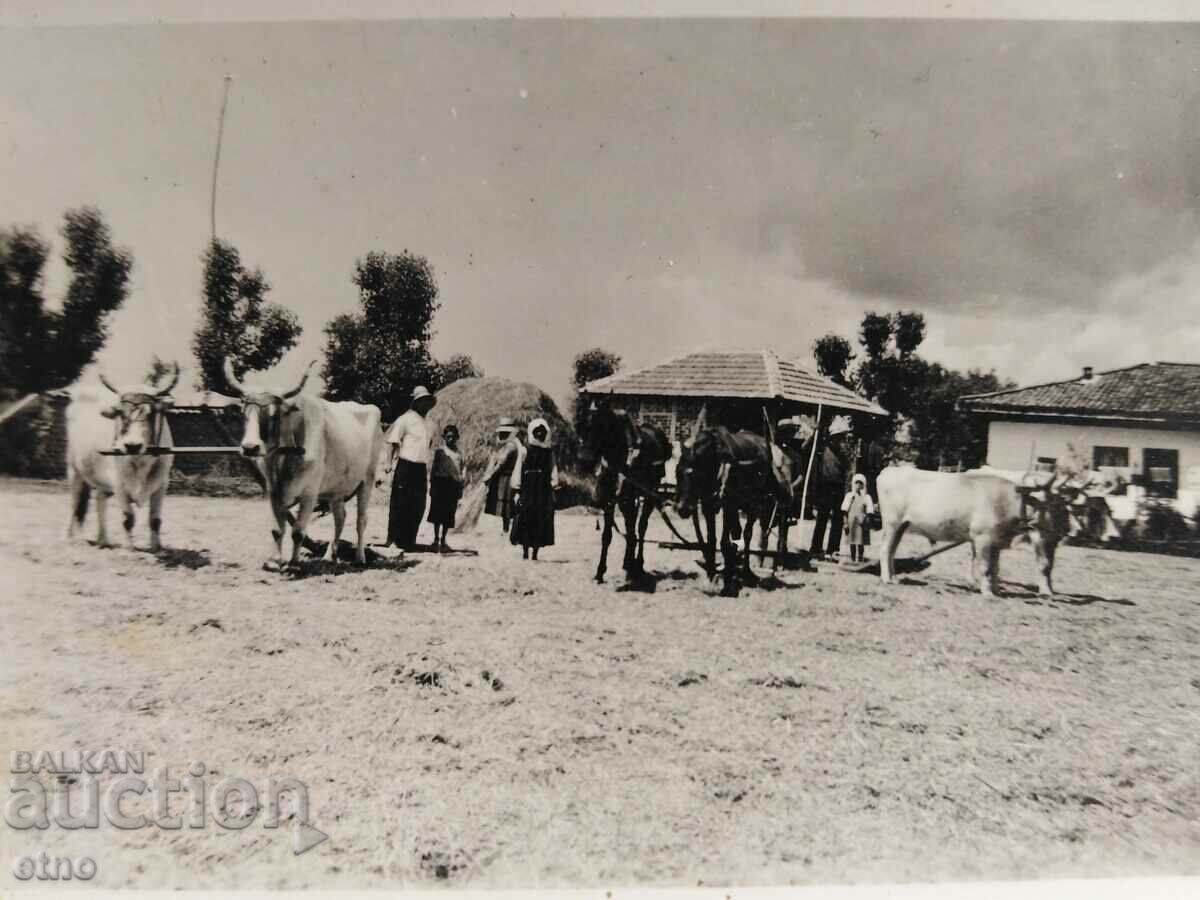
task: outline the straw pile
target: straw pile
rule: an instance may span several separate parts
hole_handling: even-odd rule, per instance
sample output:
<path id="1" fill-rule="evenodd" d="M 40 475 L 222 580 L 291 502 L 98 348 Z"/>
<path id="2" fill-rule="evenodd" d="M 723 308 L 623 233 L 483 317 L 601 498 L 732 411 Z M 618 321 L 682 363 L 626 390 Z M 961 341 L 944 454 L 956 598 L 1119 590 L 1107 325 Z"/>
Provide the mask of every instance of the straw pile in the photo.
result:
<path id="1" fill-rule="evenodd" d="M 498 420 L 505 416 L 513 418 L 523 435 L 529 422 L 540 416 L 550 424 L 556 457 L 562 482 L 574 486 L 576 479 L 567 471 L 575 464 L 579 443 L 573 427 L 562 415 L 553 399 L 534 385 L 498 377 L 462 379 L 452 383 L 437 394 L 438 402 L 428 416 L 433 434 L 439 435 L 446 425 L 452 423 L 458 426 L 466 487 L 458 512 L 457 531 L 473 528 L 481 514 L 486 497 L 486 487 L 480 481 L 495 446 L 494 437 Z"/>

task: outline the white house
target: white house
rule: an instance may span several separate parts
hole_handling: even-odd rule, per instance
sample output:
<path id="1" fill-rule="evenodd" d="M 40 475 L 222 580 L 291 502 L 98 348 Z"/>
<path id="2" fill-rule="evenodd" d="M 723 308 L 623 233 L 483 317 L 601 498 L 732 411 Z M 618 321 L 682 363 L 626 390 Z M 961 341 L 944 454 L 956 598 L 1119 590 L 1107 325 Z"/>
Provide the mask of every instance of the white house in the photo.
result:
<path id="1" fill-rule="evenodd" d="M 1019 470 L 1060 466 L 1097 470 L 1115 475 L 1129 486 L 1108 499 L 1114 519 L 1134 518 L 1137 501 L 1146 494 L 1174 501 L 1177 510 L 1187 516 L 1194 515 L 1200 502 L 1200 364 L 1155 362 L 1097 373 L 1087 366 L 1078 379 L 959 398 L 960 407 L 988 419 L 987 464 L 999 469 Z"/>

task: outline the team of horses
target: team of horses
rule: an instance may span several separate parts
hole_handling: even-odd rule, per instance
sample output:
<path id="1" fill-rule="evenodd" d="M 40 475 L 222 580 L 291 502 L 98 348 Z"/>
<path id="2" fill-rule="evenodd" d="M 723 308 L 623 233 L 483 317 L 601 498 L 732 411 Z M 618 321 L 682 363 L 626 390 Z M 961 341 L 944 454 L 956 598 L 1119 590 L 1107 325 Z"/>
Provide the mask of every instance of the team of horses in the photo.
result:
<path id="1" fill-rule="evenodd" d="M 707 426 L 703 409 L 688 440 L 683 443 L 676 469 L 675 510 L 682 519 L 690 520 L 709 580 L 720 578 L 722 595 L 737 596 L 740 584 L 756 581 L 750 566 L 754 528 L 758 525 L 760 563 L 765 559 L 770 530 L 777 531 L 777 548 L 771 559 L 773 570 L 788 556 L 788 529 L 795 510 L 795 459 L 766 438 L 746 430 L 734 432 L 723 426 Z M 630 579 L 644 576 L 645 535 L 653 512 L 664 507 L 659 488 L 672 452 L 672 442 L 658 426 L 637 422 L 628 412 L 618 412 L 602 399 L 593 405 L 584 431 L 581 458 L 585 466 L 594 465 L 597 472 L 597 502 L 603 513 L 601 549 L 595 580 L 603 584 L 617 508 L 623 516 L 625 544 L 624 569 Z M 687 543 L 663 509 L 664 519 L 683 544 Z M 722 567 L 717 566 L 718 547 L 722 558 Z M 745 539 L 740 551 L 735 542 Z"/>

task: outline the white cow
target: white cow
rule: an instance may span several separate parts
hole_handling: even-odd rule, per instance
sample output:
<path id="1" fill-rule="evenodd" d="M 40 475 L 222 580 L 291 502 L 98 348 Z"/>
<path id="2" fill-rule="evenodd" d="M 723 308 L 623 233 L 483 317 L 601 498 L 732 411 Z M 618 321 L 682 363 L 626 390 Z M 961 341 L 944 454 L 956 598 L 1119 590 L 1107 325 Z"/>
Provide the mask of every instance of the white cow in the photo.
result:
<path id="1" fill-rule="evenodd" d="M 1034 484 L 1018 483 L 1011 478 L 978 470 L 961 473 L 934 472 L 893 465 L 878 476 L 877 485 L 883 525 L 880 575 L 885 583 L 893 583 L 895 551 L 904 533 L 909 529 L 933 541 L 970 541 L 972 546 L 972 576 L 974 580 L 976 558 L 981 556 L 985 568 L 978 581 L 982 594 L 992 596 L 997 588 L 1000 550 L 1009 547 L 1014 540 L 1026 540 L 1034 547 L 1039 573 L 1039 592 L 1044 595 L 1052 594 L 1051 575 L 1057 544 L 1069 531 L 1068 494 L 1074 490 L 1052 475 L 1038 476 Z"/>
<path id="2" fill-rule="evenodd" d="M 101 546 L 109 546 L 106 531 L 106 507 L 108 498 L 115 495 L 122 509 L 127 546 L 133 547 L 134 506 L 149 505 L 150 549 L 154 552 L 161 550 L 162 509 L 174 456 L 160 451 L 174 446 L 165 411 L 172 404 L 168 396 L 179 380 L 179 366 L 175 363 L 173 373 L 165 387 L 154 385 L 134 385 L 118 390 L 101 375 L 101 384 L 116 396 L 115 402 L 89 393 L 81 393 L 72 400 L 67 411 L 67 458 L 72 512 L 67 536 L 72 538 L 83 525 L 92 491 L 96 492 L 98 525 L 97 540 Z M 121 455 L 105 455 L 101 451 L 118 451 Z"/>
<path id="3" fill-rule="evenodd" d="M 334 535 L 324 559 L 335 562 L 337 545 L 345 522 L 345 503 L 357 496 L 357 562 L 365 564 L 365 535 L 371 494 L 384 438 L 379 407 L 351 402 L 333 402 L 301 394 L 308 377 L 308 369 L 297 387 L 286 391 L 248 388 L 236 376 L 228 358 L 224 370 L 230 386 L 241 399 L 245 429 L 241 445 L 242 455 L 255 460 L 264 475 L 276 526 L 273 531 L 277 562 L 282 566 L 284 525 L 291 519 L 288 509 L 300 504 L 293 522 L 291 563 L 296 564 L 310 518 L 318 501 L 327 501 L 334 517 Z"/>

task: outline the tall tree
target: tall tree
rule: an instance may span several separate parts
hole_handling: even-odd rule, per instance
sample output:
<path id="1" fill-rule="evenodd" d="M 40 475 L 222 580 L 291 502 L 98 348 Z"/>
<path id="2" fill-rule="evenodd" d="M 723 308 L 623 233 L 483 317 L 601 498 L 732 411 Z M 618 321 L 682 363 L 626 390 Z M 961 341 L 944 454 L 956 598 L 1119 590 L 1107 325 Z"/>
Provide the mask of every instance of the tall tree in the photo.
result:
<path id="1" fill-rule="evenodd" d="M 433 318 L 440 307 L 434 270 L 427 260 L 406 250 L 399 254 L 372 252 L 357 262 L 353 280 L 359 291 L 360 312 L 336 316 L 326 326 L 325 360 L 323 370 L 327 395 L 334 400 L 351 400 L 378 405 L 388 420 L 405 411 L 413 388 L 419 384 L 436 387 L 440 368 L 428 349 L 433 335 Z"/>
<path id="2" fill-rule="evenodd" d="M 438 363 L 436 369 L 430 389 L 436 392 L 450 384 L 463 379 L 484 377 L 484 372 L 468 354 L 456 354 Z"/>
<path id="3" fill-rule="evenodd" d="M 838 335 L 830 333 L 814 341 L 813 352 L 819 374 L 824 376 L 843 386 L 847 385 L 847 375 L 850 364 L 855 355 L 848 340 Z"/>
<path id="4" fill-rule="evenodd" d="M 113 246 L 110 230 L 97 209 L 86 207 L 66 212 L 61 232 L 65 243 L 64 260 L 71 276 L 60 310 L 47 309 L 43 289 L 43 272 L 51 248 L 33 229 L 19 228 L 0 233 L 0 383 L 23 393 L 51 390 L 73 383 L 94 358 L 107 340 L 110 315 L 125 302 L 133 259 L 128 250 Z"/>
<path id="5" fill-rule="evenodd" d="M 236 375 L 240 378 L 248 371 L 271 369 L 296 344 L 302 332 L 297 316 L 285 307 L 264 300 L 271 287 L 261 269 L 248 270 L 243 266 L 238 250 L 225 240 L 213 239 L 204 253 L 203 305 L 200 322 L 193 338 L 193 351 L 198 364 L 198 389 L 219 391 L 228 390 L 223 372 L 224 358 L 231 357 Z"/>
<path id="6" fill-rule="evenodd" d="M 586 409 L 586 403 L 579 395 L 578 390 L 588 383 L 614 374 L 620 369 L 622 361 L 620 355 L 595 347 L 580 353 L 574 358 L 572 381 L 573 387 L 574 415 L 573 424 L 577 430 L 581 428 Z"/>

